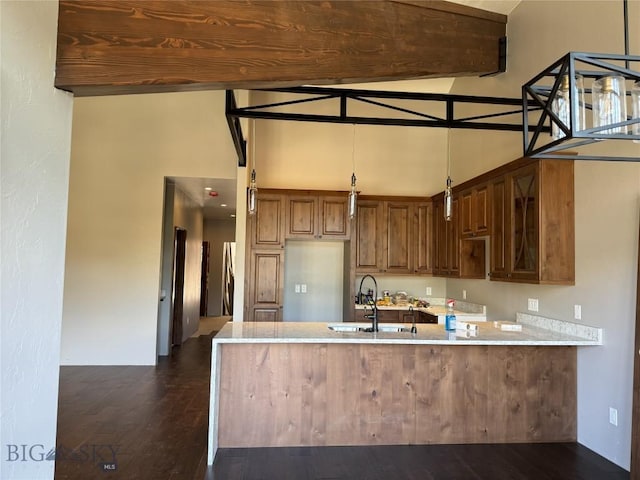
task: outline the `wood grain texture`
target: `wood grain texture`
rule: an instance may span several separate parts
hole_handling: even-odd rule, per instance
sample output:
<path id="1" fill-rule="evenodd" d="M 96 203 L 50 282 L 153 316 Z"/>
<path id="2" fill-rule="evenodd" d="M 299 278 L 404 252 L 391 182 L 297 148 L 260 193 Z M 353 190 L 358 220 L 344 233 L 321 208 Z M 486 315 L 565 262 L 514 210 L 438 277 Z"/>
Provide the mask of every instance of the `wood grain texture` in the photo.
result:
<path id="1" fill-rule="evenodd" d="M 198 1 L 142 0 L 61 0 L 59 8 L 58 41 L 55 86 L 79 95 L 97 95 L 224 88 L 252 88 L 308 84 L 325 84 L 413 78 L 479 75 L 498 71 L 499 39 L 506 33 L 506 16 L 481 14 L 477 9 L 441 2 L 343 1 L 302 2 L 290 0 L 275 2 L 263 1 L 204 0 Z"/>
<path id="2" fill-rule="evenodd" d="M 270 344 L 245 345 L 224 345 L 220 381 L 219 446 L 226 447 L 418 444 L 542 442 L 576 441 L 576 348 L 570 347 L 453 346 L 335 345 Z"/>

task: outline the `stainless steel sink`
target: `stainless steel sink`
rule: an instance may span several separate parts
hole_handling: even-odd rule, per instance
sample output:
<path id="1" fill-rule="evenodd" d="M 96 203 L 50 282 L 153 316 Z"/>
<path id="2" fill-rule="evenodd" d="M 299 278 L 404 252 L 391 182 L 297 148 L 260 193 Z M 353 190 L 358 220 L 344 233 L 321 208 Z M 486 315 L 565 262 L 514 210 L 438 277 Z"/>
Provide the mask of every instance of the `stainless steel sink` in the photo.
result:
<path id="1" fill-rule="evenodd" d="M 372 327 L 370 323 L 333 323 L 327 325 L 330 330 L 338 332 L 365 332 Z M 402 332 L 407 332 L 411 331 L 401 324 L 388 324 L 384 323 L 378 325 L 379 332 L 393 333 Z"/>

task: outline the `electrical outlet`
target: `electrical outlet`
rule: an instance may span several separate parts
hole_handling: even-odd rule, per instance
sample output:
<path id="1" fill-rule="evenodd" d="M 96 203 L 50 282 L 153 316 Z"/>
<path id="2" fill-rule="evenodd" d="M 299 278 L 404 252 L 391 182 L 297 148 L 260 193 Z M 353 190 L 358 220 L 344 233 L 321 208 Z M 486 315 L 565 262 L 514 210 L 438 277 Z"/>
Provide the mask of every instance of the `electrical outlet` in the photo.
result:
<path id="1" fill-rule="evenodd" d="M 300 293 L 300 284 L 295 284 L 294 288 L 294 292 L 296 293 Z"/>
<path id="2" fill-rule="evenodd" d="M 430 287 L 426 287 L 426 294 L 427 296 L 431 296 L 432 294 L 432 288 Z"/>
<path id="3" fill-rule="evenodd" d="M 306 284 L 302 284 L 300 285 L 301 289 L 301 293 L 305 294 L 306 292 L 307 294 L 307 286 Z"/>
<path id="4" fill-rule="evenodd" d="M 574 319 L 579 320 L 581 320 L 581 305 L 576 304 L 575 306 L 574 304 Z"/>
<path id="5" fill-rule="evenodd" d="M 530 298 L 528 300 L 528 309 L 529 311 L 538 312 L 539 310 L 539 304 L 538 299 L 534 299 Z"/>
<path id="6" fill-rule="evenodd" d="M 610 407 L 609 410 L 609 421 L 612 425 L 617 426 L 618 424 L 618 414 L 617 409 Z"/>
<path id="7" fill-rule="evenodd" d="M 463 300 L 466 300 L 467 296 L 467 291 L 465 290 L 462 291 Z"/>

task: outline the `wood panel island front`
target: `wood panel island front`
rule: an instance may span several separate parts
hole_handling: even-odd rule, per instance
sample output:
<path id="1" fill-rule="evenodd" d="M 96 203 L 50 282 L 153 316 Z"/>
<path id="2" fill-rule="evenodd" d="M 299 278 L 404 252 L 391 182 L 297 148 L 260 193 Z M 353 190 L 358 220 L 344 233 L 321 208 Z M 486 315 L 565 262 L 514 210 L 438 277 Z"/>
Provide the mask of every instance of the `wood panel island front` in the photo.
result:
<path id="1" fill-rule="evenodd" d="M 602 329 L 518 314 L 522 332 L 504 331 L 494 322 L 479 323 L 477 334 L 472 336 L 466 331 L 446 332 L 442 325 L 419 325 L 417 334 L 395 333 L 335 332 L 325 323 L 289 322 L 229 322 L 212 340 L 212 358 L 208 463 L 213 464 L 217 448 L 246 447 L 538 442 L 576 441 L 576 347 L 602 344 Z"/>

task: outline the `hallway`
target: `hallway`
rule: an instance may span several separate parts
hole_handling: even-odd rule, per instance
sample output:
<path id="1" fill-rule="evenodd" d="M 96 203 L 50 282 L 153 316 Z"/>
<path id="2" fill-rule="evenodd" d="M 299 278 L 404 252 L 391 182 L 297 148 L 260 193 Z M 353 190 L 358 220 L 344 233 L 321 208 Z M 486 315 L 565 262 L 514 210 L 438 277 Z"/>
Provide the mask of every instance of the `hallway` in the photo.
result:
<path id="1" fill-rule="evenodd" d="M 386 480 L 628 480 L 630 474 L 578 444 L 461 445 L 344 447 L 220 449 L 214 467 L 208 469 L 206 462 L 211 334 L 188 339 L 170 358 L 163 359 L 157 367 L 61 367 L 55 480 L 123 479 L 130 480 Z"/>

